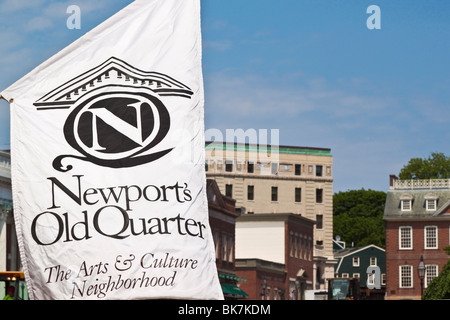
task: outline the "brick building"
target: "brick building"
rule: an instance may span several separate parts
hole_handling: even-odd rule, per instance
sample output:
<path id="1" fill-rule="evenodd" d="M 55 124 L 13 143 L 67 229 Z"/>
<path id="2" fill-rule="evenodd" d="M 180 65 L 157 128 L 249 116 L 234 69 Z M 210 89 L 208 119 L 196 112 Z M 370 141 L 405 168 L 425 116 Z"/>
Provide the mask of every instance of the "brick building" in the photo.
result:
<path id="1" fill-rule="evenodd" d="M 214 179 L 222 193 L 236 200 L 236 206 L 245 208 L 246 213 L 262 214 L 267 213 L 279 214 L 290 213 L 315 221 L 311 243 L 314 268 L 311 276 L 312 289 L 326 289 L 327 279 L 334 277 L 334 265 L 336 261 L 333 256 L 333 216 L 332 212 L 333 186 L 333 180 L 332 169 L 333 159 L 330 148 L 322 148 L 287 146 L 273 146 L 237 143 L 206 142 L 206 159 L 205 168 L 208 179 Z M 285 261 L 266 256 L 264 260 L 274 262 L 285 263 Z"/>
<path id="2" fill-rule="evenodd" d="M 438 276 L 443 267 L 448 262 L 448 256 L 443 249 L 450 244 L 450 179 L 422 180 L 399 180 L 394 176 L 390 177 L 390 188 L 387 193 L 384 216 L 386 227 L 386 299 L 421 299 L 421 289 L 425 290 L 430 281 Z M 425 266 L 425 276 L 422 282 L 419 276 L 417 267 L 422 256 Z"/>
<path id="3" fill-rule="evenodd" d="M 236 224 L 236 274 L 247 279 L 247 283 L 242 283 L 241 288 L 249 294 L 249 299 L 264 299 L 271 300 L 286 299 L 299 300 L 304 299 L 305 290 L 313 289 L 314 270 L 313 239 L 314 221 L 298 215 L 278 213 L 279 214 L 246 214 L 239 217 Z"/>
<path id="4" fill-rule="evenodd" d="M 247 294 L 239 288 L 241 278 L 236 277 L 235 270 L 235 227 L 236 219 L 240 214 L 235 207 L 235 200 L 222 195 L 215 180 L 207 180 L 207 191 L 208 205 L 209 221 L 214 241 L 216 254 L 216 264 L 218 272 L 219 280 L 221 284 L 225 299 L 243 299 L 247 298 Z"/>

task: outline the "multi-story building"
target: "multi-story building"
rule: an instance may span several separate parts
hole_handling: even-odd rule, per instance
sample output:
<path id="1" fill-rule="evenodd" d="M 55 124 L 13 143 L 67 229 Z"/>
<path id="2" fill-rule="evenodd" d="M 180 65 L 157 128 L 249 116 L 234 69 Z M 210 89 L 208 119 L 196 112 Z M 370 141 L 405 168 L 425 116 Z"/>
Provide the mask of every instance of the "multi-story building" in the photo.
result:
<path id="1" fill-rule="evenodd" d="M 248 214 L 271 213 L 293 213 L 315 221 L 313 240 L 313 259 L 314 263 L 313 282 L 313 289 L 326 289 L 326 279 L 334 276 L 334 264 L 332 244 L 333 230 L 332 199 L 333 195 L 332 157 L 330 149 L 304 147 L 255 145 L 249 144 L 215 142 L 206 144 L 206 162 L 205 166 L 207 177 L 216 180 L 222 193 L 236 200 L 236 206 L 243 207 Z"/>
<path id="2" fill-rule="evenodd" d="M 384 216 L 386 224 L 386 299 L 420 299 L 422 293 L 433 279 L 437 276 L 449 259 L 443 248 L 449 245 L 450 239 L 450 179 L 416 180 L 399 180 L 392 174 L 390 180 L 390 188 L 387 193 Z M 424 277 L 420 279 L 418 267 L 422 259 L 425 267 Z"/>
<path id="3" fill-rule="evenodd" d="M 225 299 L 229 300 L 234 299 L 244 299 L 248 297 L 248 294 L 239 288 L 241 280 L 235 273 L 235 230 L 236 220 L 239 216 L 241 212 L 236 211 L 235 204 L 235 200 L 222 195 L 215 181 L 213 180 L 207 180 L 207 193 L 209 221 L 215 245 L 216 263 L 219 279 Z"/>
<path id="4" fill-rule="evenodd" d="M 366 299 L 384 299 L 386 282 L 386 264 L 385 260 L 386 256 L 385 249 L 384 249 L 372 244 L 361 247 L 355 247 L 343 248 L 336 250 L 334 255 L 338 262 L 335 267 L 335 273 L 336 277 L 345 278 L 355 278 L 359 279 L 360 286 L 361 298 Z"/>
<path id="5" fill-rule="evenodd" d="M 0 151 L 0 271 L 18 270 L 20 263 L 14 223 L 12 202 L 11 179 L 11 164 L 9 151 Z"/>
<path id="6" fill-rule="evenodd" d="M 304 299 L 306 290 L 312 289 L 313 283 L 313 231 L 314 221 L 295 214 L 285 214 L 281 213 L 275 214 L 248 214 L 242 215 L 237 219 L 236 228 L 236 274 L 249 280 L 241 286 L 248 293 L 250 299 L 257 299 L 278 300 L 285 299 L 300 300 Z"/>

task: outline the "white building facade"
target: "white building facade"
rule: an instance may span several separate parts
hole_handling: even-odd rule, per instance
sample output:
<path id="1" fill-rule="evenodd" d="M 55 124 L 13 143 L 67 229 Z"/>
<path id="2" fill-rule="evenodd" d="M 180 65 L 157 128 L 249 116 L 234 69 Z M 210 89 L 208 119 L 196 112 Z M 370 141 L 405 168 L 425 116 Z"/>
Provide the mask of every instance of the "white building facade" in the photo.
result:
<path id="1" fill-rule="evenodd" d="M 272 147 L 247 144 L 214 142 L 206 144 L 206 174 L 209 179 L 215 179 L 222 193 L 236 200 L 236 207 L 244 207 L 246 214 L 287 213 L 297 214 L 316 222 L 314 228 L 313 250 L 314 262 L 314 289 L 326 289 L 327 278 L 332 278 L 334 274 L 334 266 L 336 262 L 333 257 L 332 241 L 333 235 L 333 184 L 332 167 L 333 159 L 330 149 L 305 147 L 281 146 Z M 264 259 L 276 262 L 281 261 L 280 257 L 274 255 L 270 260 L 268 256 Z M 276 238 L 277 234 L 272 234 L 267 236 Z"/>

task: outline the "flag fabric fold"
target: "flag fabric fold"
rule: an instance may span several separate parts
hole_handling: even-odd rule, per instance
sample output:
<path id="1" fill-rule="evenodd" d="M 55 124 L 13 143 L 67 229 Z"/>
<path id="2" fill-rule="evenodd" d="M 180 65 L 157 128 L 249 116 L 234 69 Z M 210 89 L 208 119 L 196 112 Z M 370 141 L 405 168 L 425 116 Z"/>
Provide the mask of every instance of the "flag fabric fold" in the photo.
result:
<path id="1" fill-rule="evenodd" d="M 0 94 L 11 104 L 11 149 L 14 214 L 20 252 L 30 299 L 223 299 L 216 268 L 214 244 L 209 224 L 204 163 L 204 99 L 201 57 L 200 0 L 137 0 L 40 65 Z"/>

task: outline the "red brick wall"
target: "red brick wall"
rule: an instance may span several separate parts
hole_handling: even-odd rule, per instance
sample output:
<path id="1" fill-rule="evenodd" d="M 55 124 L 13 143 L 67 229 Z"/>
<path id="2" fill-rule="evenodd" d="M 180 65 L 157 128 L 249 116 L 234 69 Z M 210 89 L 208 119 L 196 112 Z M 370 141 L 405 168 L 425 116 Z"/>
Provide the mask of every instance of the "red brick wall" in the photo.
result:
<path id="1" fill-rule="evenodd" d="M 266 296 L 264 296 L 264 300 L 274 300 L 275 288 L 281 289 L 280 292 L 284 289 L 285 277 L 284 275 L 277 273 L 268 272 L 252 270 L 237 270 L 236 273 L 240 278 L 246 278 L 248 281 L 240 281 L 239 284 L 240 289 L 241 289 L 249 295 L 248 300 L 263 300 L 262 292 L 263 284 L 263 279 L 267 280 L 266 281 L 266 288 L 271 288 L 266 290 Z M 288 295 L 288 291 L 284 294 Z"/>
<path id="2" fill-rule="evenodd" d="M 448 260 L 448 257 L 442 248 L 449 245 L 449 237 L 450 221 L 388 221 L 386 224 L 386 290 L 387 298 L 403 298 L 408 296 L 412 298 L 420 298 L 420 280 L 418 276 L 417 266 L 422 255 L 426 265 L 431 264 L 437 264 L 439 273 Z M 413 246 L 412 250 L 399 250 L 399 233 L 398 228 L 401 226 L 411 226 L 413 229 Z M 413 265 L 413 288 L 399 288 L 399 265 Z M 424 238 L 424 226 L 438 226 L 438 249 L 425 249 Z"/>
<path id="3" fill-rule="evenodd" d="M 286 288 L 290 287 L 289 286 L 289 278 L 296 278 L 297 274 L 300 269 L 305 269 L 309 281 L 313 282 L 313 248 L 314 244 L 313 231 L 313 226 L 306 224 L 302 224 L 286 221 L 286 228 L 287 232 L 285 234 L 285 255 L 286 259 L 287 271 Z M 305 259 L 296 257 L 291 257 L 290 252 L 290 234 L 291 232 L 303 235 L 305 237 L 311 238 L 310 244 L 311 256 L 310 260 Z"/>

